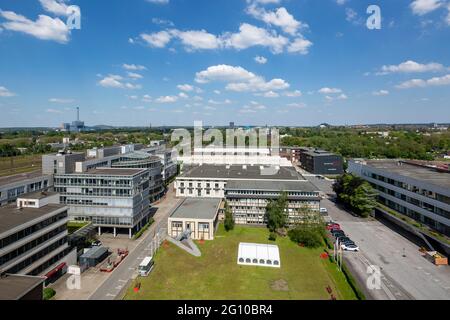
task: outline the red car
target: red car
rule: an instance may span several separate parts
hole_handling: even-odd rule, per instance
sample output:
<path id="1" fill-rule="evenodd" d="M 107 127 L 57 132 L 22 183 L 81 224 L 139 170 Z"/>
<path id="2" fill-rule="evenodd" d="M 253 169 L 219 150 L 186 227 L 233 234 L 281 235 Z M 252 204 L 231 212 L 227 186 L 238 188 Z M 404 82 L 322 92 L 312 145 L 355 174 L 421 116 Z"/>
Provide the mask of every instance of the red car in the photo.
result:
<path id="1" fill-rule="evenodd" d="M 335 223 L 331 224 L 330 224 L 326 226 L 326 229 L 331 231 L 332 230 L 341 230 L 341 228 L 339 224 Z"/>

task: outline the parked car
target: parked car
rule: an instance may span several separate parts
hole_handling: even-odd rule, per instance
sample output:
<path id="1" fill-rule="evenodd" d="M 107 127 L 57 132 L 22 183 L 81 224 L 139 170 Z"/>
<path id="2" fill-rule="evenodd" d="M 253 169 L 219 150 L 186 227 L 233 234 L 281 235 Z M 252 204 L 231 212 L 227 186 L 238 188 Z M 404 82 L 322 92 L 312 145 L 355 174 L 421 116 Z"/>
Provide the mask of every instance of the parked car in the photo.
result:
<path id="1" fill-rule="evenodd" d="M 323 214 L 327 214 L 328 213 L 327 208 L 320 208 L 320 213 Z"/>
<path id="2" fill-rule="evenodd" d="M 91 243 L 93 244 L 90 244 L 94 247 L 98 247 L 102 246 L 102 242 L 99 240 L 97 240 Z"/>
<path id="3" fill-rule="evenodd" d="M 347 241 L 351 241 L 351 239 L 344 235 L 345 236 L 338 236 L 337 235 L 336 240 L 340 242 L 338 243 L 345 243 Z"/>
<path id="4" fill-rule="evenodd" d="M 341 245 L 341 247 L 343 250 L 350 251 L 359 251 L 359 247 L 355 244 L 345 244 L 345 243 Z"/>
<path id="5" fill-rule="evenodd" d="M 328 224 L 326 227 L 326 229 L 331 231 L 332 230 L 341 230 L 340 225 L 336 223 L 332 223 L 334 224 Z"/>
<path id="6" fill-rule="evenodd" d="M 355 242 L 349 239 L 350 240 L 347 240 L 340 242 L 341 244 L 348 245 L 355 245 Z"/>
<path id="7" fill-rule="evenodd" d="M 345 234 L 345 232 L 343 230 L 339 229 L 331 229 L 330 232 L 332 235 L 339 234 Z"/>

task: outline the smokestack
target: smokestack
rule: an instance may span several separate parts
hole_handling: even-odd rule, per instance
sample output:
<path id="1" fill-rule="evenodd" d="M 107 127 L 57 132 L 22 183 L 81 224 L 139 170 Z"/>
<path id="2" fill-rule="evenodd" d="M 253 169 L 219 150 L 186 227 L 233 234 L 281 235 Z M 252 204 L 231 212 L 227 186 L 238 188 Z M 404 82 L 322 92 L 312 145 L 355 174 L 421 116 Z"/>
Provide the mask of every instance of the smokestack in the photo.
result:
<path id="1" fill-rule="evenodd" d="M 79 107 L 77 107 L 77 121 L 79 121 Z"/>

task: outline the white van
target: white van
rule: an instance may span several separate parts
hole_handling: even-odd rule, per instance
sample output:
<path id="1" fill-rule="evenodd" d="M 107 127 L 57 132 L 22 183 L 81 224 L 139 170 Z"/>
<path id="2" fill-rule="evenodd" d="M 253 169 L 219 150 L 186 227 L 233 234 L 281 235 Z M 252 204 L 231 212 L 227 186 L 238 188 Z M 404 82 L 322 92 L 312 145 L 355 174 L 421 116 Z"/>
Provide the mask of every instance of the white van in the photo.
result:
<path id="1" fill-rule="evenodd" d="M 148 276 L 148 275 L 152 269 L 154 264 L 152 257 L 145 257 L 141 263 L 138 268 L 139 275 L 142 277 L 144 277 Z"/>

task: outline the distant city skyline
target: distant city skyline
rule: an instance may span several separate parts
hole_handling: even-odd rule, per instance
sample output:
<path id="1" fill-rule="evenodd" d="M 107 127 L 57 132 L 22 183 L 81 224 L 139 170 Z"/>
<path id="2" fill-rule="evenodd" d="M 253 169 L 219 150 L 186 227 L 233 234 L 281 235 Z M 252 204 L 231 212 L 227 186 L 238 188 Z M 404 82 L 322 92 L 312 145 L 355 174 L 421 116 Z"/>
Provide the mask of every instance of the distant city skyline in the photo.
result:
<path id="1" fill-rule="evenodd" d="M 450 39 L 450 0 L 419 0 L 377 1 L 382 17 L 381 30 L 369 30 L 366 25 L 368 7 L 372 1 L 340 0 L 248 0 L 198 1 L 175 0 L 159 1 L 135 0 L 131 5 L 119 0 L 102 1 L 62 0 L 3 0 L 0 7 L 0 127 L 56 127 L 76 120 L 76 108 L 80 107 L 80 119 L 88 126 L 100 125 L 137 127 L 160 126 L 192 126 L 195 120 L 202 120 L 205 125 L 227 126 L 230 121 L 238 125 L 315 126 L 325 122 L 334 125 L 431 123 L 450 123 L 450 42 L 443 39 Z M 66 25 L 68 5 L 78 5 L 81 10 L 81 29 L 71 29 Z"/>

